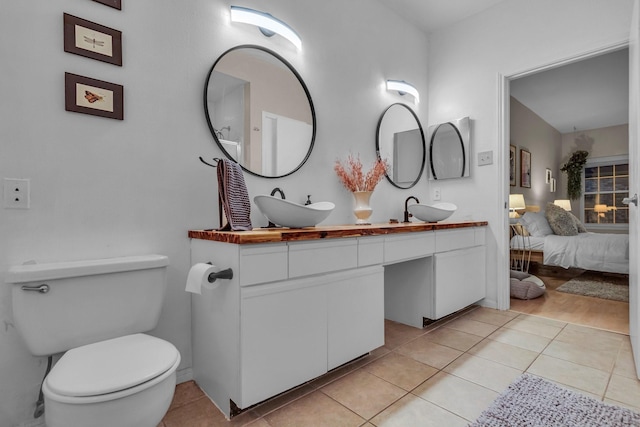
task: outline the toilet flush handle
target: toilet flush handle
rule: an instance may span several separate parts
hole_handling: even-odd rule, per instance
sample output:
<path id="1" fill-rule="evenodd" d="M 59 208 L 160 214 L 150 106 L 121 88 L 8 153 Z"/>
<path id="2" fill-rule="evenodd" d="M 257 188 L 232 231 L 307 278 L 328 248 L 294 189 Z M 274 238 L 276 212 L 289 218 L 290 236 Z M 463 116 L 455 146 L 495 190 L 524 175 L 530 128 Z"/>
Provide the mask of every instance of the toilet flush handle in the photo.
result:
<path id="1" fill-rule="evenodd" d="M 43 294 L 49 292 L 50 288 L 48 284 L 41 284 L 43 285 L 35 286 L 27 286 L 25 285 L 21 286 L 21 290 L 28 291 L 35 291 Z"/>

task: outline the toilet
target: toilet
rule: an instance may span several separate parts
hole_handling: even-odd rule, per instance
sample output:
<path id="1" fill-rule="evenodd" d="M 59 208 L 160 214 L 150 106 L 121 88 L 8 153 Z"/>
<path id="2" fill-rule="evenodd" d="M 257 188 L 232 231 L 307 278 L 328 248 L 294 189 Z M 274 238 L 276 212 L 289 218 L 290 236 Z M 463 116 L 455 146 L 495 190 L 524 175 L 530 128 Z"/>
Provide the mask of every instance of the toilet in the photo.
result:
<path id="1" fill-rule="evenodd" d="M 14 323 L 33 356 L 45 356 L 64 353 L 46 377 L 42 385 L 45 407 L 45 420 L 47 427 L 146 427 L 156 427 L 165 415 L 173 398 L 176 382 L 176 371 L 181 359 L 180 354 L 173 344 L 145 333 L 157 325 L 164 297 L 168 257 L 160 255 L 147 255 L 93 260 L 42 264 L 28 264 L 10 267 L 5 281 L 13 285 L 12 294 Z"/>

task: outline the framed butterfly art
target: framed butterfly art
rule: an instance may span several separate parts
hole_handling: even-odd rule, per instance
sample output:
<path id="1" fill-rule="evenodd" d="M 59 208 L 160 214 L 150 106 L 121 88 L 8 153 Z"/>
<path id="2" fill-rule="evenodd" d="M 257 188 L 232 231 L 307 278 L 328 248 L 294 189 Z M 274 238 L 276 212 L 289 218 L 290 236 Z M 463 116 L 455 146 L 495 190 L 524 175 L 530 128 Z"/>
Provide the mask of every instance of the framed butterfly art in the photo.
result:
<path id="1" fill-rule="evenodd" d="M 122 32 L 66 13 L 63 14 L 64 28 L 64 51 L 120 66 L 122 66 Z"/>
<path id="2" fill-rule="evenodd" d="M 65 73 L 65 109 L 69 111 L 93 115 L 120 120 L 123 120 L 124 116 L 123 86 L 91 78 L 69 73 Z"/>

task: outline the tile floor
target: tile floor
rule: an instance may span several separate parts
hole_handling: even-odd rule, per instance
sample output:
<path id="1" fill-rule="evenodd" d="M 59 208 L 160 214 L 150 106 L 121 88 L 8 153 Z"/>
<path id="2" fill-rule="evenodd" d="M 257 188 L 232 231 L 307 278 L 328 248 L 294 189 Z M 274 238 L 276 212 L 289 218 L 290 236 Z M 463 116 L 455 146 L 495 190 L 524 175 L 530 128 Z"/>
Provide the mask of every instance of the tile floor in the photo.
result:
<path id="1" fill-rule="evenodd" d="M 625 335 L 510 311 L 500 311 L 478 307 L 432 329 L 424 331 L 387 320 L 385 327 L 385 345 L 368 355 L 293 390 L 254 407 L 228 421 L 192 381 L 178 385 L 172 406 L 158 427 L 201 427 L 249 425 L 253 427 L 320 426 L 465 426 L 476 418 L 521 373 L 528 372 L 606 402 L 640 411 L 640 384 L 633 365 L 629 338 Z"/>

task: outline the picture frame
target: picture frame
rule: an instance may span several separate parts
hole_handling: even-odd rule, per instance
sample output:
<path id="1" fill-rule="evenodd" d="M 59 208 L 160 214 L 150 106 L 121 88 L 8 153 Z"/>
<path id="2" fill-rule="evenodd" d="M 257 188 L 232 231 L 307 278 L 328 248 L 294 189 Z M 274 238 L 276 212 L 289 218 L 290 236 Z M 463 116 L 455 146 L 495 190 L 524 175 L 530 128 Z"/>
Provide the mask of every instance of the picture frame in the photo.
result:
<path id="1" fill-rule="evenodd" d="M 520 186 L 524 188 L 531 188 L 531 153 L 524 149 L 520 149 Z"/>
<path id="2" fill-rule="evenodd" d="M 109 63 L 120 66 L 122 66 L 122 35 L 121 31 L 111 28 L 65 13 L 63 14 L 64 30 L 64 51 L 70 53 Z"/>
<path id="3" fill-rule="evenodd" d="M 116 9 L 121 10 L 122 6 L 122 0 L 92 0 L 94 1 Z"/>
<path id="4" fill-rule="evenodd" d="M 516 148 L 514 145 L 510 145 L 509 158 L 509 180 L 510 186 L 516 186 Z"/>
<path id="5" fill-rule="evenodd" d="M 75 112 L 120 120 L 124 120 L 123 86 L 108 82 L 66 72 L 65 75 L 65 107 L 66 111 Z"/>
<path id="6" fill-rule="evenodd" d="M 550 192 L 555 193 L 556 191 L 556 180 L 555 178 L 551 178 L 550 181 Z"/>
<path id="7" fill-rule="evenodd" d="M 550 185 L 552 177 L 552 173 L 551 169 L 547 168 L 546 167 L 545 176 L 545 183 Z"/>

